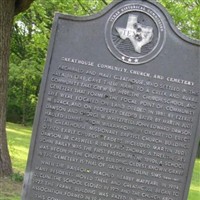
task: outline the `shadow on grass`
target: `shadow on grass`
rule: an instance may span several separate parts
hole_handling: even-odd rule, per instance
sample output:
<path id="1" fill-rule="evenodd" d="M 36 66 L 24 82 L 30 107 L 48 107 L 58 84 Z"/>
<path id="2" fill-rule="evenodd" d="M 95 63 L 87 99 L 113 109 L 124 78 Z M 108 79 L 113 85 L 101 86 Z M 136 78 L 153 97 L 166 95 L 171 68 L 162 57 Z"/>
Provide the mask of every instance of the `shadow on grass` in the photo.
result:
<path id="1" fill-rule="evenodd" d="M 5 177 L 4 178 L 0 178 L 0 200 L 20 200 L 21 193 L 22 189 L 22 182 L 16 182 L 11 180 L 11 178 Z"/>

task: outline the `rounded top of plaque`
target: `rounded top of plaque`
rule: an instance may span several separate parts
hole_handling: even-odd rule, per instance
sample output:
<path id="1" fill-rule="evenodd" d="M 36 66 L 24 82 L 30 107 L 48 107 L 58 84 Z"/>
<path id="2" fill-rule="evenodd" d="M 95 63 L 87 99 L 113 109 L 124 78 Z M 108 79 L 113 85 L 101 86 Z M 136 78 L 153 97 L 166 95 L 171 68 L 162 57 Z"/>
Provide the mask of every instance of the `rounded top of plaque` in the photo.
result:
<path id="1" fill-rule="evenodd" d="M 110 16 L 106 24 L 105 31 L 105 37 L 107 46 L 111 53 L 117 58 L 123 62 L 130 64 L 142 64 L 147 62 L 151 60 L 157 56 L 163 48 L 165 41 L 166 35 L 166 31 L 165 26 L 160 16 L 151 8 L 139 2 L 135 3 L 128 3 L 124 4 L 117 8 Z"/>

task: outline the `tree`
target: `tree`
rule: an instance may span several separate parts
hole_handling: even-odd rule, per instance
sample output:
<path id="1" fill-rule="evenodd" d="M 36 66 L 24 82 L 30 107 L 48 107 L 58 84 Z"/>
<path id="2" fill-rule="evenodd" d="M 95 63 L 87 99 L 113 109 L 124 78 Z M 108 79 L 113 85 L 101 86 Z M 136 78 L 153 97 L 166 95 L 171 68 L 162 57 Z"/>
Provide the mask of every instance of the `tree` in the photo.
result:
<path id="1" fill-rule="evenodd" d="M 0 55 L 0 176 L 6 175 L 10 175 L 12 173 L 12 169 L 11 162 L 7 146 L 6 129 L 5 131 L 6 123 L 6 107 L 7 95 L 8 75 L 9 63 L 10 45 L 11 35 L 14 16 L 27 9 L 33 1 L 34 0 L 1 0 L 0 3 L 0 50 L 1 48 Z"/>
<path id="2" fill-rule="evenodd" d="M 182 32 L 190 37 L 197 39 L 200 39 L 200 25 L 199 27 L 200 21 L 200 0 L 158 0 L 168 11 L 171 15 L 178 29 Z"/>
<path id="3" fill-rule="evenodd" d="M 20 123 L 24 125 L 29 124 L 33 121 L 34 113 L 37 100 L 39 87 L 44 65 L 47 45 L 49 38 L 49 21 L 45 14 L 45 9 L 42 5 L 38 3 L 34 3 L 28 11 L 20 14 L 16 18 L 13 27 L 10 62 L 8 91 L 7 112 L 7 119 L 8 121 Z"/>
<path id="4" fill-rule="evenodd" d="M 52 0 L 48 1 L 40 0 L 36 0 L 31 6 L 31 8 L 25 12 L 19 14 L 15 19 L 13 28 L 10 63 L 8 91 L 7 112 L 7 120 L 11 122 L 24 124 L 24 125 L 32 123 L 36 104 L 38 97 L 39 86 L 43 70 L 51 27 L 54 14 L 57 11 L 74 15 L 88 15 L 97 12 L 107 5 L 111 0 L 104 1 L 100 0 L 94 0 L 90 1 L 82 0 Z"/>

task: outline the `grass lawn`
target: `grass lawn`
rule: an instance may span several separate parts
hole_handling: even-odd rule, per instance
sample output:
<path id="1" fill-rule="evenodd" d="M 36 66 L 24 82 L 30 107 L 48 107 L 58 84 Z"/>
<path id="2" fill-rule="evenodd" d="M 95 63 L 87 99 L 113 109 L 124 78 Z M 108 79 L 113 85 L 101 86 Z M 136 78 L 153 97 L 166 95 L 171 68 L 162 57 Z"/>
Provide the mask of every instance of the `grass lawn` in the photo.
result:
<path id="1" fill-rule="evenodd" d="M 13 166 L 14 171 L 21 172 L 22 174 L 25 170 L 28 153 L 29 150 L 30 140 L 32 129 L 31 127 L 25 127 L 21 125 L 11 123 L 7 123 L 7 127 L 8 137 L 9 148 Z"/>
<path id="2" fill-rule="evenodd" d="M 193 172 L 192 181 L 190 186 L 190 190 L 188 200 L 200 200 L 200 159 L 199 159 L 195 161 L 195 164 Z"/>
<path id="3" fill-rule="evenodd" d="M 20 125 L 9 123 L 7 123 L 8 142 L 14 171 L 13 179 L 18 180 L 20 179 L 22 174 L 23 174 L 25 169 L 28 152 L 30 142 L 31 132 L 31 127 L 25 127 Z M 21 200 L 20 195 L 21 191 L 22 183 L 21 181 L 14 181 L 7 177 L 8 178 L 0 178 L 0 200 Z M 199 200 L 200 198 L 200 159 L 198 159 L 195 163 L 195 167 L 193 173 L 192 181 L 188 200 Z"/>
<path id="4" fill-rule="evenodd" d="M 25 170 L 26 164 L 29 148 L 31 134 L 32 128 L 30 127 L 25 127 L 17 124 L 7 123 L 7 133 L 9 148 L 13 166 L 14 173 L 16 173 L 12 176 L 17 180 L 19 180 L 23 174 Z M 20 181 L 12 181 L 11 178 L 0 178 L 0 200 L 20 200 L 21 198 L 22 182 Z"/>

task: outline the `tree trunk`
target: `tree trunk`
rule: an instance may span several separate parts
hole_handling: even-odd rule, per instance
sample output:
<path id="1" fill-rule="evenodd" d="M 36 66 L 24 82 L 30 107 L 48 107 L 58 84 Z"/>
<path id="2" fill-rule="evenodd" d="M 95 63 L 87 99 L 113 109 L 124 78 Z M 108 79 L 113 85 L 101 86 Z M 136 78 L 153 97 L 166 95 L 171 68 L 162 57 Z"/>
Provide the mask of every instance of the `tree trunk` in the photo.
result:
<path id="1" fill-rule="evenodd" d="M 28 9 L 31 4 L 34 0 L 15 0 L 15 15 L 19 14 L 19 13 L 24 11 Z"/>
<path id="2" fill-rule="evenodd" d="M 14 15 L 15 9 L 15 1 L 13 0 L 1 0 L 0 5 L 0 176 L 6 175 L 10 175 L 12 172 L 12 167 L 7 145 L 6 126 L 6 109 L 7 93 L 8 77 L 9 61 L 10 43 L 11 33 Z"/>

